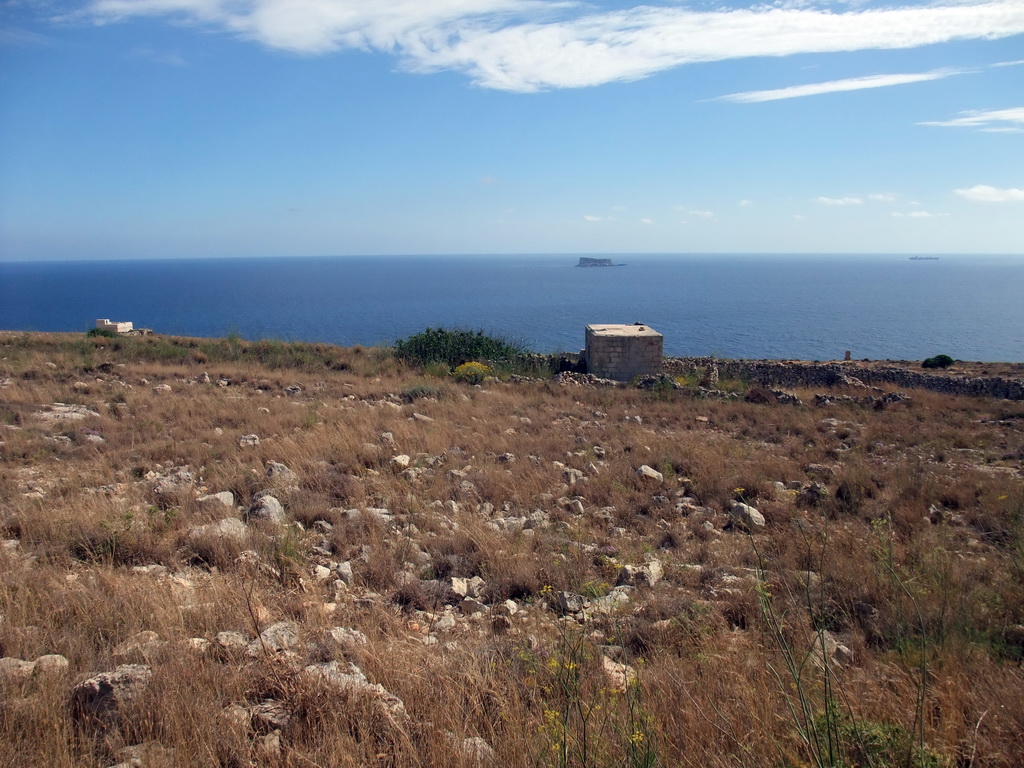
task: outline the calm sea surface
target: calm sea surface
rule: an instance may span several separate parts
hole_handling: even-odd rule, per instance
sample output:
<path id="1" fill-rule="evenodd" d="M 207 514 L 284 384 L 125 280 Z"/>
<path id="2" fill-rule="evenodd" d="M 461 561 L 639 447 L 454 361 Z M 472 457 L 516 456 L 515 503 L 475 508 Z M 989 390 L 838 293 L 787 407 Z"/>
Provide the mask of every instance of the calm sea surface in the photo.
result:
<path id="1" fill-rule="evenodd" d="M 1024 361 L 1024 257 L 944 256 L 938 261 L 911 261 L 905 256 L 709 256 L 621 255 L 613 258 L 627 267 L 576 269 L 577 255 L 545 256 L 371 257 L 51 262 L 0 262 L 0 330 L 85 331 L 99 317 L 124 320 L 167 334 L 214 337 L 236 332 L 243 338 L 318 341 L 350 345 L 388 344 L 431 326 L 482 329 L 521 340 L 536 351 L 576 351 L 582 346 L 586 323 L 646 323 L 665 335 L 665 354 L 753 358 L 836 359 L 849 349 L 855 358 L 919 359 L 941 353 L 968 360 Z"/>

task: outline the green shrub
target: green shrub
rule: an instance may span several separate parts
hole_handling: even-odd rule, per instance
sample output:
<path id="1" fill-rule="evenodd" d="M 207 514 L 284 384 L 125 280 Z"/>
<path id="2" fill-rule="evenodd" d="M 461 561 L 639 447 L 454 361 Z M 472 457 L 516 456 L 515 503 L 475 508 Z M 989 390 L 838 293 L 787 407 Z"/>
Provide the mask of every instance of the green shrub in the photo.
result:
<path id="1" fill-rule="evenodd" d="M 453 330 L 427 328 L 425 331 L 395 343 L 395 353 L 398 358 L 410 363 L 421 365 L 433 363 L 443 363 L 453 368 L 468 362 L 484 360 L 505 362 L 517 359 L 525 352 L 521 346 L 505 339 L 493 337 L 485 334 L 481 331 Z"/>
<path id="2" fill-rule="evenodd" d="M 922 367 L 930 369 L 945 369 L 954 364 L 954 359 L 945 354 L 941 354 L 925 359 L 922 363 Z"/>
<path id="3" fill-rule="evenodd" d="M 89 337 L 118 338 L 119 334 L 115 330 L 108 328 L 97 328 L 95 327 L 90 329 L 86 332 L 86 336 Z"/>

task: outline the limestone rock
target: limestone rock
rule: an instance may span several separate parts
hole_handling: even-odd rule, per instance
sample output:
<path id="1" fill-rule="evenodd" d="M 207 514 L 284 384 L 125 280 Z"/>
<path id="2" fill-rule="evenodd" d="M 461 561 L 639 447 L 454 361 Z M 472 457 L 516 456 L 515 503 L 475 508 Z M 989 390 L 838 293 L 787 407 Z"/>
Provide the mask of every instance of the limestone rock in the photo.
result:
<path id="1" fill-rule="evenodd" d="M 69 661 L 65 656 L 57 654 L 47 654 L 36 659 L 34 673 L 36 677 L 46 677 L 62 675 L 67 673 L 69 669 Z"/>
<path id="2" fill-rule="evenodd" d="M 285 522 L 286 516 L 281 502 L 274 496 L 267 494 L 257 497 L 251 504 L 246 513 L 246 520 L 261 520 L 270 522 L 276 524 L 281 524 Z"/>
<path id="3" fill-rule="evenodd" d="M 353 647 L 364 646 L 368 644 L 368 638 L 364 633 L 356 629 L 338 626 L 330 630 L 328 634 L 331 640 L 343 648 L 349 648 Z"/>
<path id="4" fill-rule="evenodd" d="M 148 666 L 133 664 L 118 666 L 115 670 L 102 673 L 79 683 L 73 688 L 70 699 L 72 718 L 78 725 L 93 725 L 108 726 L 116 720 L 121 710 L 139 696 L 147 687 L 152 677 L 152 671 Z"/>
<path id="5" fill-rule="evenodd" d="M 456 742 L 456 748 L 462 759 L 472 765 L 477 766 L 490 765 L 494 763 L 497 758 L 497 754 L 487 741 L 478 736 L 476 737 L 470 737 Z"/>
<path id="6" fill-rule="evenodd" d="M 658 560 L 653 560 L 642 566 L 625 565 L 620 571 L 617 580 L 617 585 L 640 586 L 653 587 L 663 576 L 663 564 Z"/>
<path id="7" fill-rule="evenodd" d="M 206 510 L 214 511 L 221 511 L 234 509 L 235 503 L 234 495 L 229 491 L 225 491 L 214 494 L 211 494 L 202 496 L 197 499 L 197 505 Z"/>
<path id="8" fill-rule="evenodd" d="M 114 648 L 111 655 L 115 661 L 149 661 L 166 646 L 166 642 L 161 639 L 158 633 L 151 631 L 143 631 L 129 638 Z"/>
<path id="9" fill-rule="evenodd" d="M 585 607 L 587 602 L 583 596 L 577 594 L 564 591 L 559 591 L 554 594 L 553 599 L 553 606 L 557 612 L 563 615 L 574 614 L 582 612 Z"/>
<path id="10" fill-rule="evenodd" d="M 267 464 L 266 474 L 274 487 L 296 486 L 299 482 L 299 476 L 284 464 L 279 462 L 269 461 Z"/>
<path id="11" fill-rule="evenodd" d="M 153 488 L 154 495 L 163 498 L 171 497 L 191 491 L 195 483 L 194 477 L 188 467 L 180 466 L 172 469 L 166 474 L 159 477 Z"/>
<path id="12" fill-rule="evenodd" d="M 660 472 L 647 465 L 643 465 L 637 470 L 636 474 L 641 480 L 652 483 L 663 483 L 664 479 L 663 474 Z"/>
<path id="13" fill-rule="evenodd" d="M 13 682 L 22 681 L 29 679 L 35 670 L 36 664 L 32 662 L 10 657 L 0 658 L 0 679 Z"/>
<path id="14" fill-rule="evenodd" d="M 278 653 L 297 650 L 300 644 L 299 630 L 297 625 L 293 622 L 287 621 L 282 621 L 270 625 L 261 632 L 260 638 L 249 644 L 249 655 L 257 655 L 263 652 L 264 648 L 272 653 Z"/>
<path id="15" fill-rule="evenodd" d="M 188 541 L 193 542 L 205 538 L 211 538 L 244 546 L 249 540 L 250 532 L 247 526 L 240 520 L 236 518 L 225 518 L 214 523 L 193 527 L 188 534 Z"/>
<path id="16" fill-rule="evenodd" d="M 733 522 L 738 524 L 749 530 L 754 530 L 764 528 L 766 523 L 762 514 L 754 507 L 741 502 L 733 502 L 729 511 L 729 515 Z"/>
<path id="17" fill-rule="evenodd" d="M 827 487 L 821 483 L 816 481 L 808 483 L 802 487 L 797 496 L 797 503 L 803 506 L 812 507 L 817 506 L 829 497 L 830 493 Z"/>
<path id="18" fill-rule="evenodd" d="M 248 434 L 240 437 L 238 443 L 240 447 L 252 447 L 260 445 L 260 439 L 258 435 L 254 434 Z"/>
<path id="19" fill-rule="evenodd" d="M 304 668 L 303 673 L 309 679 L 317 681 L 338 692 L 367 697 L 376 702 L 392 725 L 403 730 L 409 721 L 408 715 L 403 701 L 380 685 L 370 683 L 363 672 L 351 662 L 344 671 L 337 660 L 326 663 L 310 665 Z"/>
<path id="20" fill-rule="evenodd" d="M 291 719 L 292 713 L 286 705 L 278 701 L 267 699 L 258 704 L 245 708 L 250 718 L 250 723 L 254 730 L 261 732 L 279 731 L 287 727 Z"/>
<path id="21" fill-rule="evenodd" d="M 635 670 L 627 664 L 617 662 L 606 656 L 602 656 L 602 668 L 611 687 L 622 692 L 626 692 L 627 686 L 635 682 L 636 678 Z"/>

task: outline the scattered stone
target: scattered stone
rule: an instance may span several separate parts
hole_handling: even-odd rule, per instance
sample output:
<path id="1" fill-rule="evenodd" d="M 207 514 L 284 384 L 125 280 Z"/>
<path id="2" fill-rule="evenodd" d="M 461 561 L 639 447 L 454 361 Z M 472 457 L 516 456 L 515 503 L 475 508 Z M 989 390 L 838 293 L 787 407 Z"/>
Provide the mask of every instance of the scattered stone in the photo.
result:
<path id="1" fill-rule="evenodd" d="M 152 671 L 148 666 L 132 664 L 118 666 L 114 671 L 102 673 L 79 683 L 72 690 L 70 700 L 72 718 L 79 726 L 108 727 L 115 722 L 123 709 L 144 691 L 152 678 Z"/>
<path id="2" fill-rule="evenodd" d="M 215 647 L 227 655 L 237 655 L 242 653 L 249 647 L 249 638 L 239 632 L 230 630 L 220 632 L 215 636 L 214 643 Z"/>
<path id="3" fill-rule="evenodd" d="M 638 469 L 636 473 L 642 480 L 650 482 L 663 483 L 664 478 L 662 473 L 645 464 Z"/>
<path id="4" fill-rule="evenodd" d="M 331 640 L 343 648 L 349 648 L 368 645 L 368 639 L 364 633 L 356 629 L 344 627 L 335 627 L 327 633 Z"/>
<path id="5" fill-rule="evenodd" d="M 211 494 L 202 496 L 197 499 L 197 504 L 202 508 L 209 510 L 215 510 L 222 511 L 225 509 L 229 509 L 233 510 L 235 506 L 235 499 L 233 493 L 229 491 L 225 491 L 214 494 Z"/>
<path id="6" fill-rule="evenodd" d="M 46 406 L 46 410 L 35 413 L 38 419 L 49 422 L 70 421 L 82 420 L 89 418 L 100 417 L 99 413 L 84 406 L 75 404 L 53 403 Z"/>
<path id="7" fill-rule="evenodd" d="M 390 460 L 390 464 L 399 471 L 407 469 L 411 463 L 411 459 L 408 455 L 400 454 L 395 456 Z"/>
<path id="8" fill-rule="evenodd" d="M 741 502 L 734 501 L 729 510 L 729 515 L 732 521 L 751 531 L 764 528 L 766 523 L 762 514 L 754 507 Z"/>
<path id="9" fill-rule="evenodd" d="M 826 486 L 818 482 L 810 482 L 803 486 L 797 495 L 797 503 L 806 507 L 816 507 L 831 495 Z"/>
<path id="10" fill-rule="evenodd" d="M 143 631 L 129 638 L 115 647 L 112 652 L 112 658 L 117 661 L 152 661 L 153 657 L 163 650 L 166 644 L 155 631 Z"/>
<path id="11" fill-rule="evenodd" d="M 274 495 L 264 494 L 257 497 L 252 503 L 248 509 L 245 516 L 246 520 L 261 520 L 270 522 L 276 524 L 281 524 L 285 522 L 286 517 L 282 504 Z"/>
<path id="12" fill-rule="evenodd" d="M 35 662 L 32 662 L 10 657 L 0 658 L 0 679 L 12 682 L 24 681 L 32 677 L 36 667 Z"/>
<path id="13" fill-rule="evenodd" d="M 576 614 L 582 612 L 586 606 L 587 602 L 585 598 L 581 595 L 564 591 L 559 591 L 553 594 L 553 606 L 559 614 L 564 615 Z"/>
<path id="14" fill-rule="evenodd" d="M 663 576 L 663 566 L 660 560 L 653 560 L 642 566 L 625 565 L 619 572 L 617 580 L 617 585 L 653 587 Z"/>
<path id="15" fill-rule="evenodd" d="M 625 692 L 628 686 L 636 682 L 636 674 L 634 669 L 628 665 L 624 663 L 617 662 L 606 656 L 602 656 L 602 668 L 611 687 L 621 692 Z"/>
<path id="16" fill-rule="evenodd" d="M 155 485 L 153 487 L 153 494 L 159 498 L 172 499 L 180 495 L 191 493 L 196 481 L 187 466 L 179 466 L 171 469 L 166 474 L 157 476 Z"/>
<path id="17" fill-rule="evenodd" d="M 272 699 L 267 699 L 258 704 L 244 708 L 249 717 L 252 728 L 258 732 L 267 732 L 284 730 L 290 722 L 292 714 L 289 708 L 283 703 Z"/>
<path id="18" fill-rule="evenodd" d="M 282 463 L 268 460 L 266 474 L 274 487 L 295 486 L 299 484 L 299 478 L 297 474 Z"/>
<path id="19" fill-rule="evenodd" d="M 468 761 L 471 765 L 480 766 L 493 764 L 497 758 L 497 754 L 487 741 L 480 737 L 469 737 L 460 741 L 456 741 L 455 745 L 458 753 L 463 761 Z"/>
<path id="20" fill-rule="evenodd" d="M 249 447 L 258 446 L 260 443 L 260 439 L 258 435 L 254 434 L 248 434 L 240 437 L 238 443 L 240 447 Z"/>
<path id="21" fill-rule="evenodd" d="M 35 666 L 34 673 L 36 677 L 54 677 L 66 674 L 69 670 L 69 661 L 65 656 L 57 654 L 48 654 L 38 657 L 35 661 Z"/>
<path id="22" fill-rule="evenodd" d="M 267 651 L 274 653 L 280 653 L 297 650 L 300 646 L 300 642 L 298 626 L 294 623 L 289 621 L 282 621 L 270 625 L 262 631 L 259 638 L 249 643 L 248 651 L 250 655 L 255 656 Z"/>
<path id="23" fill-rule="evenodd" d="M 242 546 L 248 543 L 250 535 L 250 530 L 240 519 L 231 517 L 223 519 L 213 523 L 192 528 L 188 535 L 188 542 L 193 543 L 208 538 L 219 540 Z"/>

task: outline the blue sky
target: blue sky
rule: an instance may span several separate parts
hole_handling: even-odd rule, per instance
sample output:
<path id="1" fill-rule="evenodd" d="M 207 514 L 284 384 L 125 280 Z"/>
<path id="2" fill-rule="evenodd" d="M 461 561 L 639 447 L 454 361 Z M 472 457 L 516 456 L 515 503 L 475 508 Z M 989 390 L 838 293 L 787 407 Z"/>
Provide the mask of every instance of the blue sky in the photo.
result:
<path id="1" fill-rule="evenodd" d="M 736 3 L 509 0 L 0 0 L 0 260 L 28 259 L 451 253 L 772 252 L 1024 253 L 1024 0 Z"/>

